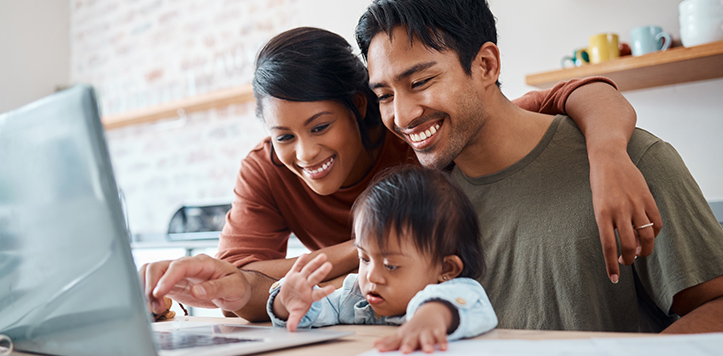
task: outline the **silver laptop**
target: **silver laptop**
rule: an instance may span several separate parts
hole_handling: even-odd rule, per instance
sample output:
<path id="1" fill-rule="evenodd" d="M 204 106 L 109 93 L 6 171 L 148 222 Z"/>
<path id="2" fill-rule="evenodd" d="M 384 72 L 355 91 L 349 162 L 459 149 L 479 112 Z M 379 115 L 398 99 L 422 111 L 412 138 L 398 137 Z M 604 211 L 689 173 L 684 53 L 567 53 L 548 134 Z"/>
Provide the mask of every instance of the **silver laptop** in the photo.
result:
<path id="1" fill-rule="evenodd" d="M 283 328 L 223 325 L 209 325 L 187 328 L 187 323 L 170 322 L 165 331 L 154 335 L 131 252 L 128 234 L 93 90 L 90 86 L 76 86 L 0 116 L 0 333 L 11 338 L 16 350 L 52 354 L 77 355 L 240 355 L 330 340 L 351 334 L 326 330 L 308 330 L 290 334 Z"/>

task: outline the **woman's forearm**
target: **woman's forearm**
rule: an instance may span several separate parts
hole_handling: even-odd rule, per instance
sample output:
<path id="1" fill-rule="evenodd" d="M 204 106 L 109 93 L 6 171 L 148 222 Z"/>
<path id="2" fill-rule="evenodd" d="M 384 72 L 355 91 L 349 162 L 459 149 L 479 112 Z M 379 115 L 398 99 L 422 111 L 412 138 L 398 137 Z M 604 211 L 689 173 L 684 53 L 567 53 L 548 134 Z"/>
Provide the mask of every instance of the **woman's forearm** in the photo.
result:
<path id="1" fill-rule="evenodd" d="M 311 260 L 320 253 L 324 253 L 328 256 L 328 261 L 332 263 L 333 267 L 330 273 L 328 274 L 327 279 L 332 279 L 349 273 L 358 267 L 358 261 L 357 252 L 352 240 L 350 241 L 320 249 L 309 254 Z M 259 271 L 271 277 L 278 279 L 282 278 L 290 269 L 297 258 L 284 259 L 259 261 L 252 262 L 243 266 L 242 269 Z"/>
<path id="2" fill-rule="evenodd" d="M 637 119 L 635 111 L 628 101 L 611 85 L 601 82 L 595 82 L 581 86 L 572 92 L 567 99 L 565 106 L 566 111 L 580 129 L 585 137 L 589 153 L 594 160 L 595 153 L 614 150 L 626 153 L 626 148 L 635 127 Z"/>

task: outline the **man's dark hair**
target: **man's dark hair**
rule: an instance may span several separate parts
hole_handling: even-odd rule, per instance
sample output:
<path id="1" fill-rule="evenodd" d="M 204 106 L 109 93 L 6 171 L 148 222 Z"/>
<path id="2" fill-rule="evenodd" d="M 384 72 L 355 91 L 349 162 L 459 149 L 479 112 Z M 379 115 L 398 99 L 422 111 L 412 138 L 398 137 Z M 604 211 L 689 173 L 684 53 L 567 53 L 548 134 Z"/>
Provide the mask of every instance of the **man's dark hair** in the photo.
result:
<path id="1" fill-rule="evenodd" d="M 359 241 L 371 238 L 381 249 L 388 245 L 387 235 L 393 230 L 399 238 L 407 237 L 419 251 L 432 257 L 435 262 L 441 263 L 446 255 L 458 255 L 464 264 L 463 272 L 458 276 L 479 279 L 484 275 L 485 265 L 481 243 L 479 226 L 475 210 L 469 199 L 458 185 L 451 181 L 446 172 L 415 166 L 401 166 L 384 172 L 357 198 L 352 209 L 355 229 L 355 238 Z"/>
<path id="2" fill-rule="evenodd" d="M 271 39 L 261 50 L 256 59 L 255 71 L 252 83 L 257 106 L 256 111 L 258 117 L 263 119 L 262 99 L 268 96 L 291 101 L 304 102 L 330 100 L 339 102 L 351 110 L 355 115 L 364 147 L 369 151 L 384 141 L 371 142 L 368 132 L 371 128 L 382 125 L 377 98 L 368 86 L 368 72 L 360 58 L 352 52 L 352 47 L 343 37 L 326 30 L 309 27 L 299 27 L 284 32 Z M 366 117 L 362 117 L 353 100 L 356 93 L 362 93 L 367 99 Z"/>
<path id="3" fill-rule="evenodd" d="M 471 74 L 471 64 L 483 44 L 487 42 L 497 43 L 497 36 L 494 16 L 489 9 L 486 0 L 375 0 L 361 17 L 356 28 L 356 39 L 363 55 L 366 60 L 370 43 L 374 36 L 382 32 L 391 36 L 392 31 L 397 25 L 406 28 L 410 42 L 415 38 L 419 39 L 426 47 L 439 51 L 450 50 L 454 51 L 467 75 Z"/>

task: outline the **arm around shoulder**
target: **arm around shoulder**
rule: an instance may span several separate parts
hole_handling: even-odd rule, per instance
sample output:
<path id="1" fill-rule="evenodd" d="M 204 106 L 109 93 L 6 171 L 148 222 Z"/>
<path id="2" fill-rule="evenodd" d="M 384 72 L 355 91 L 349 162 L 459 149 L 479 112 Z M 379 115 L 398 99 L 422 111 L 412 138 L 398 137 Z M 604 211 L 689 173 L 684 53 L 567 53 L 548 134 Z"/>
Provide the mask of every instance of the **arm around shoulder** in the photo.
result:
<path id="1" fill-rule="evenodd" d="M 579 128 L 585 137 L 590 167 L 590 181 L 593 198 L 593 208 L 601 242 L 608 276 L 614 284 L 619 280 L 619 264 L 631 265 L 636 257 L 645 257 L 652 253 L 654 241 L 662 226 L 662 221 L 659 210 L 643 176 L 630 159 L 627 150 L 637 120 L 635 110 L 615 87 L 604 83 L 591 83 L 577 88 L 570 93 L 565 104 L 566 111 Z M 653 223 L 652 228 L 636 230 L 633 227 L 647 225 Z M 619 237 L 620 251 L 617 246 Z"/>
<path id="2" fill-rule="evenodd" d="M 608 78 L 599 76 L 590 77 L 559 82 L 549 89 L 532 91 L 528 92 L 519 98 L 512 100 L 514 104 L 525 110 L 552 115 L 563 114 L 568 115 L 567 102 L 573 91 L 580 95 L 579 88 L 592 84 L 601 85 L 609 87 L 600 90 L 608 90 L 617 91 L 617 87 L 613 81 Z M 582 97 L 589 105 L 591 100 L 595 100 L 595 91 L 583 93 Z M 591 88 L 587 86 L 586 90 Z M 576 109 L 573 105 L 572 109 Z"/>

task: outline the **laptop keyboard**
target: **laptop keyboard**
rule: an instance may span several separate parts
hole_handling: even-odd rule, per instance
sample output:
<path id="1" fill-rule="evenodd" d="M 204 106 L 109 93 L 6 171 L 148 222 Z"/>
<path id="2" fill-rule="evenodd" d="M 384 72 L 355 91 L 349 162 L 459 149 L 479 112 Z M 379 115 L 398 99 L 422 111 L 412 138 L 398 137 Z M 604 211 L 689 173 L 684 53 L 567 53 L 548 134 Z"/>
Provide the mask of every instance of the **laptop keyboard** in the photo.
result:
<path id="1" fill-rule="evenodd" d="M 245 342 L 251 342 L 262 341 L 262 339 L 252 338 L 231 338 L 218 336 L 198 334 L 192 334 L 180 332 L 154 332 L 156 340 L 162 350 L 173 350 L 205 346 Z"/>

